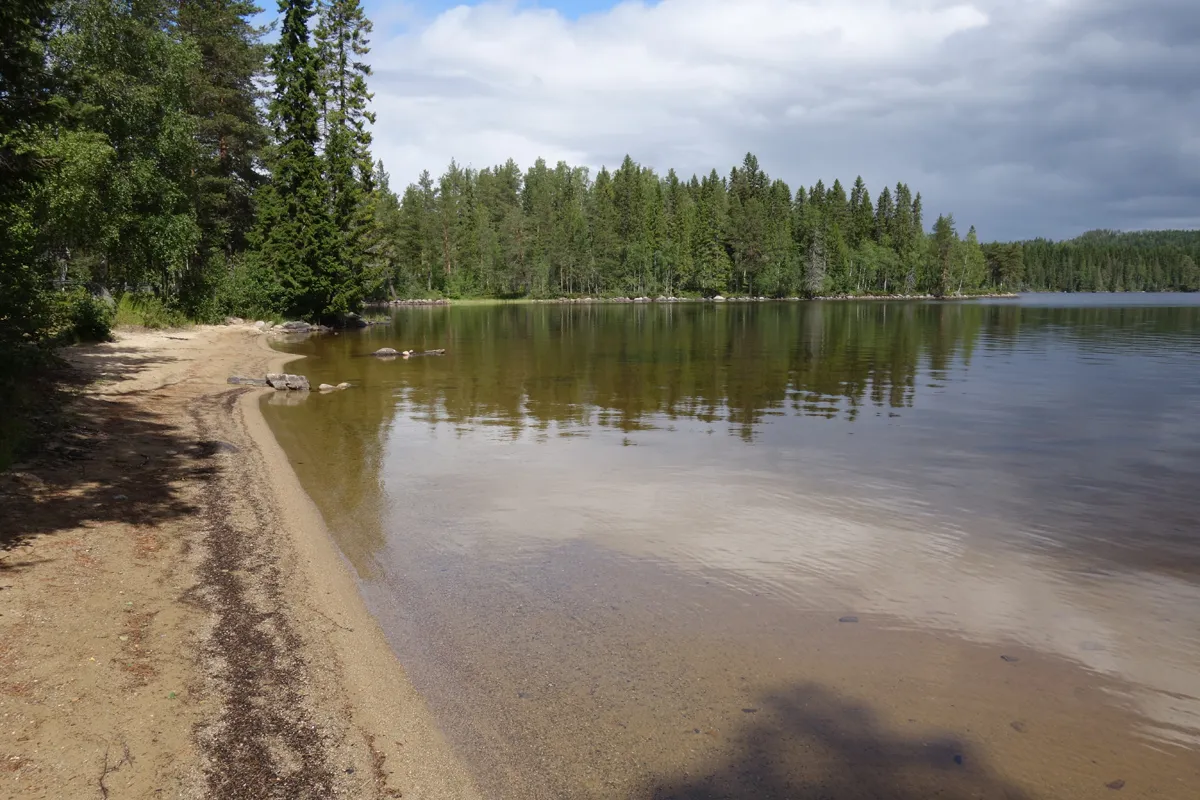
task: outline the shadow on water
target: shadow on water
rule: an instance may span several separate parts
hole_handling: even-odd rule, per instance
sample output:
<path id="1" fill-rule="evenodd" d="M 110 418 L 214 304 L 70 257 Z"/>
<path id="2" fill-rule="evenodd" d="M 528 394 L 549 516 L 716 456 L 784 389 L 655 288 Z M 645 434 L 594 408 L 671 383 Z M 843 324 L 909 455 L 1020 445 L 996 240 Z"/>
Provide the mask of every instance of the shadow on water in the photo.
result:
<path id="1" fill-rule="evenodd" d="M 815 684 L 808 683 L 766 696 L 756 709 L 747 709 L 748 725 L 730 739 L 735 756 L 696 775 L 655 778 L 649 795 L 657 800 L 853 800 L 857 798 L 904 800 L 987 798 L 1021 800 L 1029 795 L 994 773 L 981 753 L 948 734 L 930 733 L 926 728 L 909 733 L 892 730 L 870 709 Z"/>
<path id="2" fill-rule="evenodd" d="M 196 509 L 182 494 L 181 487 L 189 480 L 208 478 L 215 471 L 210 458 L 224 443 L 199 441 L 184 433 L 171 416 L 177 409 L 146 400 L 146 392 L 132 393 L 144 401 L 137 406 L 121 398 L 119 386 L 150 367 L 175 359 L 161 359 L 111 346 L 103 348 L 88 348 L 69 354 L 76 367 L 58 369 L 47 387 L 32 446 L 0 479 L 0 570 L 17 569 L 4 563 L 3 554 L 37 535 L 52 534 L 88 524 L 119 522 L 134 525 L 152 525 L 195 513 Z"/>

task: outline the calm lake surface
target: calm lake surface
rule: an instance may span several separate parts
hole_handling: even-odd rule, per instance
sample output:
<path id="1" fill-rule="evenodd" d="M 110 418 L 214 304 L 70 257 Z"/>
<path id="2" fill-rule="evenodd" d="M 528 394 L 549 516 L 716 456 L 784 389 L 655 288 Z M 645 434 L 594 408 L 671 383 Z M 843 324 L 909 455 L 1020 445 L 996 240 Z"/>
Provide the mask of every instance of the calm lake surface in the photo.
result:
<path id="1" fill-rule="evenodd" d="M 396 652 L 489 798 L 717 798 L 1200 797 L 1200 295 L 1044 295 L 976 302 L 844 302 L 654 305 L 509 305 L 397 309 L 390 326 L 281 344 L 309 357 L 290 366 L 316 383 L 352 382 L 351 391 L 268 396 L 266 416 L 350 564 Z M 386 361 L 363 355 L 382 347 L 448 350 L 446 356 Z"/>

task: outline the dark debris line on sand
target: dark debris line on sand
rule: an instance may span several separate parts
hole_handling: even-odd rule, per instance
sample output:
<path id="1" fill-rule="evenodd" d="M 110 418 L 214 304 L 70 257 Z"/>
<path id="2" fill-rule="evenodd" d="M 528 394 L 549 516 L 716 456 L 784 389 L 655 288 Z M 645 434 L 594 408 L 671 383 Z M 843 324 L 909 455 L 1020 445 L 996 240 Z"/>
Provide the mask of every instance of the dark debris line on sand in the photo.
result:
<path id="1" fill-rule="evenodd" d="M 239 479 L 239 472 L 266 465 L 245 463 L 244 457 L 224 470 L 216 468 L 204 487 L 201 502 L 205 550 L 200 570 L 202 601 L 216 619 L 204 657 L 221 689 L 223 708 L 217 721 L 198 735 L 206 756 L 206 775 L 209 795 L 222 800 L 248 800 L 252 798 L 325 798 L 333 795 L 335 781 L 326 756 L 326 744 L 306 712 L 303 692 L 305 673 L 300 640 L 281 613 L 280 576 L 270 539 L 276 523 L 268 501 L 249 488 L 254 482 Z M 197 399 L 187 406 L 201 440 L 209 440 L 216 433 L 205 419 L 206 411 L 231 416 L 243 388 Z M 243 498 L 242 507 L 234 509 L 235 498 Z"/>

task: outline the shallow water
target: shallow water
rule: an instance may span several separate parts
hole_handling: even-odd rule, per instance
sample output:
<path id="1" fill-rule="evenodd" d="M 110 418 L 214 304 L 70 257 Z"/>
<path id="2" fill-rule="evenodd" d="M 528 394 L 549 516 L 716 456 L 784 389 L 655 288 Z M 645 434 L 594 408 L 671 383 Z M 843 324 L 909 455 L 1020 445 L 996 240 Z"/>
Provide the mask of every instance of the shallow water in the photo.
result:
<path id="1" fill-rule="evenodd" d="M 410 674 L 490 797 L 1025 797 L 1093 797 L 1120 784 L 1121 796 L 1195 798 L 1200 791 L 1200 296 L 1068 296 L 966 303 L 850 302 L 650 306 L 500 306 L 403 309 L 390 326 L 290 343 L 284 348 L 310 357 L 292 366 L 316 382 L 356 384 L 344 393 L 268 397 L 267 417 L 362 583 L 363 592 Z M 384 361 L 363 355 L 382 347 L 449 350 L 445 357 Z"/>

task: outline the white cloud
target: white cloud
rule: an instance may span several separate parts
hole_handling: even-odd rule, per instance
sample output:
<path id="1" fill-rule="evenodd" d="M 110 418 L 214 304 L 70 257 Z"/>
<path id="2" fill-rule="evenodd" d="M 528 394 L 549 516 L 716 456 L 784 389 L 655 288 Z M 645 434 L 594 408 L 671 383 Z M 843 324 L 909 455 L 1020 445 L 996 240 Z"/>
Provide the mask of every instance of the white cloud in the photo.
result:
<path id="1" fill-rule="evenodd" d="M 752 149 L 770 173 L 796 184 L 863 175 L 872 189 L 904 179 L 925 193 L 930 211 L 953 210 L 964 225 L 975 221 L 986 236 L 1066 235 L 1100 224 L 1134 228 L 1149 221 L 1117 203 L 1131 197 L 1102 197 L 1099 178 L 1133 195 L 1200 195 L 1200 168 L 1181 166 L 1198 121 L 1195 105 L 1183 105 L 1178 70 L 1200 68 L 1200 45 L 1146 20 L 1187 11 L 1183 0 L 1152 0 L 1128 10 L 1106 0 L 736 0 L 663 0 L 655 5 L 629 2 L 573 21 L 552 10 L 499 2 L 457 7 L 374 43 L 376 149 L 400 186 L 426 168 L 438 174 L 451 159 L 482 168 L 512 157 L 526 167 L 537 155 L 595 167 L 615 164 L 627 152 L 662 171 L 725 171 Z M 1156 171 L 1140 177 L 1113 159 Z"/>

